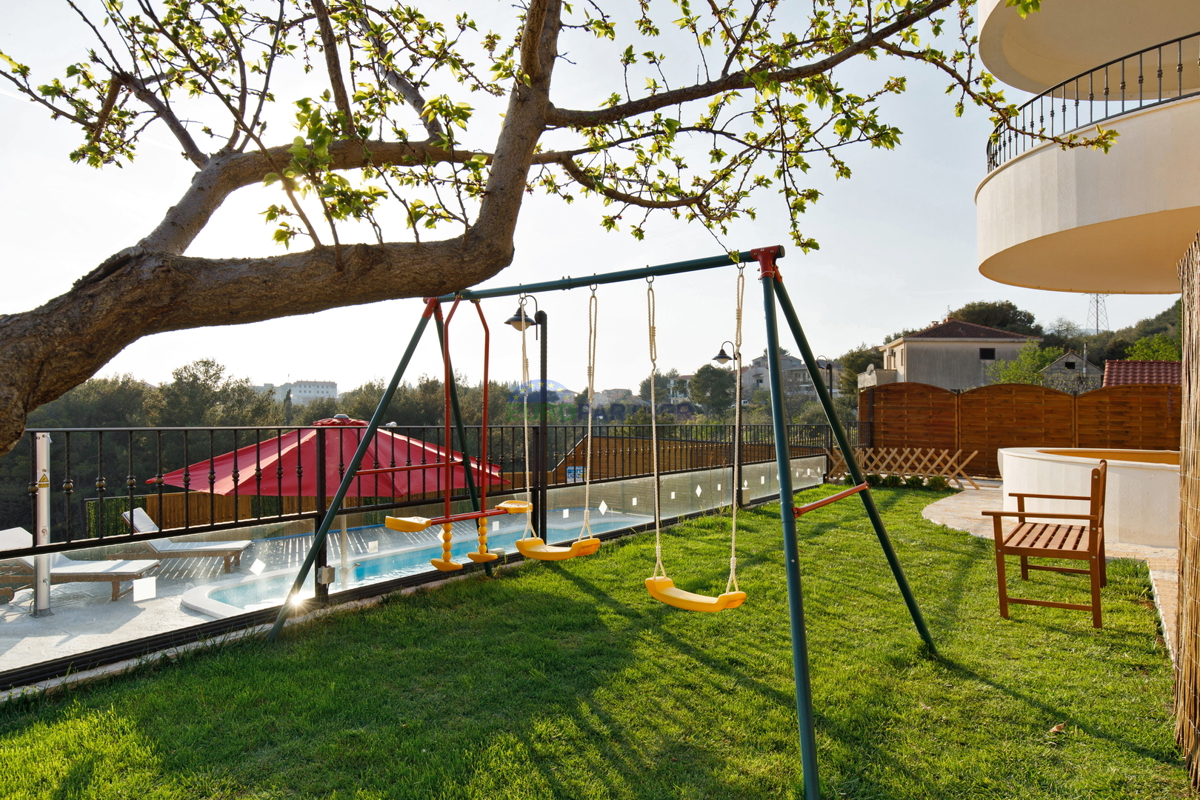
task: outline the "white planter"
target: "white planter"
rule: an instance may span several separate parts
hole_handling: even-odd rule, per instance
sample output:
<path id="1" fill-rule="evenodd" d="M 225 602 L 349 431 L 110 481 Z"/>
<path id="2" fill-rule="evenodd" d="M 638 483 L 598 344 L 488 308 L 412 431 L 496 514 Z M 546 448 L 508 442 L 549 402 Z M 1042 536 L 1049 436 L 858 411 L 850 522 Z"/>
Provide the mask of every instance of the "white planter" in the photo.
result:
<path id="1" fill-rule="evenodd" d="M 1105 523 L 1106 541 L 1172 548 L 1178 547 L 1179 507 L 1179 451 L 1048 448 L 1005 448 L 998 451 L 999 468 L 1003 478 L 1004 510 L 1016 510 L 1016 502 L 1009 493 L 1064 494 L 1086 496 L 1089 491 L 1090 474 L 1102 458 L 1108 461 Z M 1063 513 L 1087 513 L 1086 502 L 1027 500 L 1027 510 Z"/>

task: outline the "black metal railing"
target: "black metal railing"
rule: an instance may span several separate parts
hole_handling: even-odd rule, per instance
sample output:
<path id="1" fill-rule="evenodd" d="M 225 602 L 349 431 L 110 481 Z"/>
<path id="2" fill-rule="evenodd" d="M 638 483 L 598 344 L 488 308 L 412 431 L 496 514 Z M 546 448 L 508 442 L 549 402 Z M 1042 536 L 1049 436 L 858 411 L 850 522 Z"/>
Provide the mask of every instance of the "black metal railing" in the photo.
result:
<path id="1" fill-rule="evenodd" d="M 279 427 L 52 429 L 30 430 L 14 450 L 0 459 L 0 529 L 19 526 L 33 531 L 36 517 L 35 434 L 50 434 L 51 544 L 44 549 L 55 551 L 301 520 L 319 520 L 347 470 L 363 427 Z M 446 494 L 442 426 L 383 427 L 344 504 L 351 511 L 373 511 L 427 503 Z M 661 473 L 731 466 L 733 457 L 734 425 L 659 424 Z M 592 469 L 594 483 L 651 475 L 650 425 L 617 424 L 594 426 Z M 548 427 L 543 473 L 550 487 L 582 481 L 587 425 L 555 425 Z M 525 430 L 520 426 L 493 426 L 488 429 L 488 463 L 499 467 L 501 481 L 491 483 L 490 493 L 509 492 L 525 484 Z M 460 454 L 465 451 L 477 465 L 482 428 L 466 427 L 466 446 L 452 433 L 452 500 L 469 500 Z M 791 425 L 788 442 L 793 457 L 818 454 L 833 447 L 828 425 Z M 775 461 L 772 425 L 742 426 L 742 463 Z M 137 508 L 147 509 L 163 532 L 133 532 L 125 515 Z M 538 429 L 530 427 L 530 453 L 537 453 Z"/>
<path id="2" fill-rule="evenodd" d="M 1150 47 L 1107 63 L 1062 82 L 1022 105 L 1008 125 L 998 125 L 987 144 L 987 170 L 991 172 L 1017 156 L 1041 144 L 1046 136 L 1059 136 L 1137 110 L 1200 94 L 1200 31 Z"/>

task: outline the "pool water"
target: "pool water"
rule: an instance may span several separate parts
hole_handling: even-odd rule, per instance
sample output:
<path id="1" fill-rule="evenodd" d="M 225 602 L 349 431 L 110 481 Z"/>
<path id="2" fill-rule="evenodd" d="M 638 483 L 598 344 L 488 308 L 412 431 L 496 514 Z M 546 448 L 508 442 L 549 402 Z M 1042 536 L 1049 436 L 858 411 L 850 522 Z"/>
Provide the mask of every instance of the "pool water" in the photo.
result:
<path id="1" fill-rule="evenodd" d="M 441 555 L 441 543 L 367 557 L 357 556 L 345 575 L 339 566 L 337 582 L 330 587 L 332 591 L 341 591 L 367 584 L 433 571 L 430 560 Z M 276 606 L 283 603 L 295 579 L 295 572 L 289 572 L 224 587 L 216 587 L 207 592 L 208 599 L 242 610 L 249 611 Z M 602 520 L 591 519 L 592 532 L 598 534 L 631 527 L 649 522 L 652 518 L 637 515 L 610 514 Z M 499 531 L 488 531 L 489 550 L 504 549 L 513 553 L 515 542 L 523 536 L 524 526 L 523 519 L 520 525 L 507 526 Z M 465 537 L 452 542 L 451 553 L 453 560 L 466 564 L 472 563 L 466 555 L 479 549 L 477 539 Z M 570 542 L 578 537 L 580 527 L 549 522 L 550 544 Z M 381 527 L 360 529 L 359 533 L 369 536 L 376 531 L 381 540 L 388 538 L 390 531 Z M 299 598 L 311 597 L 313 593 L 310 580 Z M 331 566 L 338 567 L 337 559 L 331 557 Z"/>

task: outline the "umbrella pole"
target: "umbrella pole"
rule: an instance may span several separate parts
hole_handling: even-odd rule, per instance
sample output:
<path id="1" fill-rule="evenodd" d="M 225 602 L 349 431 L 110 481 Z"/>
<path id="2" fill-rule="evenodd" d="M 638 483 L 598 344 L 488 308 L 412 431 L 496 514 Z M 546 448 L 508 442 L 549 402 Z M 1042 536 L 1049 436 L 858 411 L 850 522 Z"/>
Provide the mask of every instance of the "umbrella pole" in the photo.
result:
<path id="1" fill-rule="evenodd" d="M 365 431 L 361 441 L 350 463 L 314 537 L 313 543 L 267 637 L 267 641 L 275 641 L 293 609 L 293 603 L 326 540 L 330 528 L 341 507 L 342 502 L 351 485 L 387 409 L 410 362 L 423 333 L 438 304 L 437 298 L 430 298 L 398 366 L 377 407 Z"/>

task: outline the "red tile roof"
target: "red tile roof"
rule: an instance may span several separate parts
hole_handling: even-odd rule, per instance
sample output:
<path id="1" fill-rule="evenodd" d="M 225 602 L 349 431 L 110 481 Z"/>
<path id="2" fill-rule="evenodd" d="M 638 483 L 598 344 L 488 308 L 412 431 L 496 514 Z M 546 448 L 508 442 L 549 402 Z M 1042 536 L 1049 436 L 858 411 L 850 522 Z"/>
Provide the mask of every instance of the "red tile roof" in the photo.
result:
<path id="1" fill-rule="evenodd" d="M 1181 384 L 1181 361 L 1142 361 L 1130 360 L 1118 361 L 1108 360 L 1105 367 L 1103 387 L 1136 384 Z"/>
<path id="2" fill-rule="evenodd" d="M 1041 339 L 1039 337 L 1002 330 L 976 324 L 953 319 L 949 319 L 917 333 L 908 334 L 905 338 L 940 339 L 1002 339 L 1025 340 L 1032 338 Z"/>

